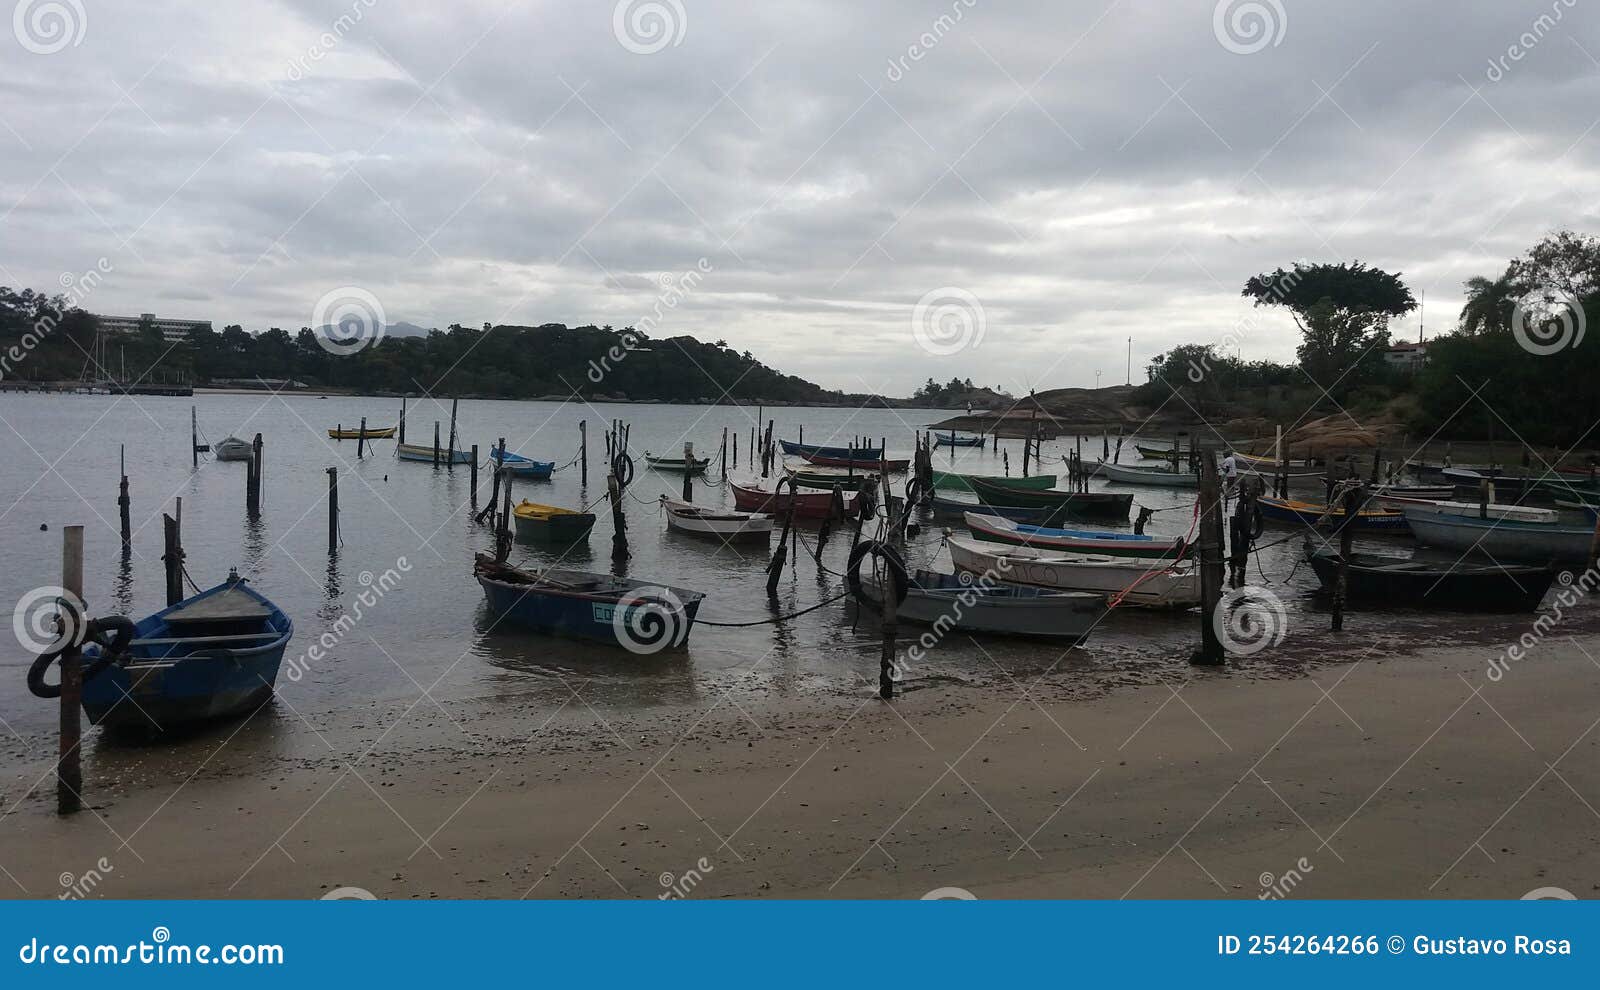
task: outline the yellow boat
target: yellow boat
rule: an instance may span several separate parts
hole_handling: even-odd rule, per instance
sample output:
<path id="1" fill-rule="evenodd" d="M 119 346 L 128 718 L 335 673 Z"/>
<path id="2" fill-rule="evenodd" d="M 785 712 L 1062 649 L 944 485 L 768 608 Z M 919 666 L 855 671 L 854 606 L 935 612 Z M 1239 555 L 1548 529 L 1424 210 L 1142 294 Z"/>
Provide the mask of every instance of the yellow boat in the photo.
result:
<path id="1" fill-rule="evenodd" d="M 369 427 L 364 432 L 360 429 L 328 429 L 329 438 L 342 440 L 349 439 L 385 439 L 392 438 L 396 435 L 397 427 Z"/>
<path id="2" fill-rule="evenodd" d="M 517 540 L 524 542 L 567 543 L 587 537 L 597 518 L 593 514 L 565 508 L 534 503 L 524 500 L 513 509 Z"/>

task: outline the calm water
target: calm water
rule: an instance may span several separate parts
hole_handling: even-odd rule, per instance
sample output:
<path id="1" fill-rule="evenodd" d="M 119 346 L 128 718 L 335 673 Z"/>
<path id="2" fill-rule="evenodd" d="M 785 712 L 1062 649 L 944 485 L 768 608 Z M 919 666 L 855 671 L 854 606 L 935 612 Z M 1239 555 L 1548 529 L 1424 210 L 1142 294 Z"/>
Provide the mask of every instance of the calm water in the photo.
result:
<path id="1" fill-rule="evenodd" d="M 469 518 L 469 471 L 395 460 L 393 441 L 379 441 L 358 461 L 355 442 L 328 440 L 329 427 L 395 423 L 398 399 L 205 394 L 192 399 L 0 395 L 0 542 L 0 599 L 9 607 L 31 589 L 60 581 L 61 526 L 84 524 L 89 614 L 146 614 L 163 606 L 162 517 L 181 497 L 188 570 L 203 588 L 222 580 L 232 566 L 282 607 L 297 625 L 287 658 L 301 656 L 377 574 L 407 566 L 396 585 L 298 682 L 280 678 L 280 699 L 251 726 L 249 737 L 281 754 L 327 750 L 310 725 L 337 724 L 331 716 L 377 702 L 411 703 L 425 690 L 440 701 L 510 699 L 533 712 L 567 705 L 576 687 L 597 713 L 740 699 L 859 691 L 876 677 L 878 641 L 870 619 L 853 629 L 854 608 L 840 602 L 790 622 L 734 630 L 697 626 L 684 654 L 650 659 L 492 624 L 470 570 L 474 550 L 492 550 L 492 533 Z M 565 464 L 578 450 L 580 420 L 588 420 L 591 458 L 587 489 L 573 466 L 546 482 L 518 481 L 516 496 L 568 506 L 588 505 L 604 495 L 602 430 L 610 418 L 630 422 L 639 473 L 626 506 L 632 554 L 627 575 L 705 591 L 702 619 L 748 622 L 811 605 L 842 588 L 806 553 L 783 578 L 776 611 L 763 593 L 767 549 L 741 550 L 668 532 L 653 500 L 681 489 L 681 476 L 655 474 L 643 467 L 643 450 L 679 457 L 686 438 L 700 455 L 715 455 L 724 427 L 739 434 L 740 467 L 745 469 L 755 411 L 735 407 L 462 401 L 459 414 L 460 448 L 476 442 L 485 454 L 498 435 L 527 456 Z M 1087 648 L 1072 652 L 1056 676 L 1087 677 L 1149 664 L 1177 671 L 1196 636 L 1197 616 L 1123 612 L 1107 621 Z M 855 436 L 888 437 L 891 455 L 908 456 L 914 431 L 950 414 L 938 411 L 785 408 L 770 410 L 778 437 L 845 443 Z M 920 675 L 989 682 L 1048 668 L 1061 654 L 1047 645 L 954 636 L 938 648 Z M 29 696 L 22 679 L 27 660 L 8 635 L 0 683 L 0 710 L 19 754 L 53 747 L 54 706 Z M 190 404 L 194 404 L 205 438 L 264 436 L 264 505 L 258 520 L 246 520 L 243 464 L 189 459 Z M 1305 594 L 1316 582 L 1291 545 L 1262 553 L 1250 576 L 1284 594 L 1293 621 L 1313 606 Z M 561 553 L 517 546 L 512 561 L 610 571 L 612 523 L 603 503 L 589 543 Z M 1177 509 L 1157 514 L 1151 533 L 1183 533 L 1194 493 L 1140 488 L 1136 503 Z M 116 505 L 119 451 L 126 446 L 135 546 L 126 560 L 121 556 Z M 936 467 L 999 474 L 1003 463 L 992 451 L 937 451 Z M 343 547 L 331 557 L 327 549 L 326 468 L 338 467 Z M 433 420 L 448 422 L 448 403 L 409 403 L 408 438 L 431 444 Z M 840 528 L 822 553 L 829 569 L 842 571 L 850 533 Z M 724 505 L 725 489 L 696 482 L 696 501 Z M 939 562 L 936 528 L 916 539 L 927 562 Z M 1013 474 L 1019 473 L 1020 441 L 1001 441 Z M 90 753 L 115 760 L 115 744 L 97 739 Z M 1045 444 L 1047 469 L 1072 442 Z M 1084 456 L 1099 455 L 1100 438 L 1088 439 Z"/>

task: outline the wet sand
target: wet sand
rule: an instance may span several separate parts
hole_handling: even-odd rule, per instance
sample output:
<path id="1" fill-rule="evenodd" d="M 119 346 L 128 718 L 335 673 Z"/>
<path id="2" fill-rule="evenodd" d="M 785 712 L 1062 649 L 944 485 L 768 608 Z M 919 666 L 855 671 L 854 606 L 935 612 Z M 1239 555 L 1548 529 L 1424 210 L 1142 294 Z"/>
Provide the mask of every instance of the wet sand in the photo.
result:
<path id="1" fill-rule="evenodd" d="M 1262 655 L 1086 696 L 1070 671 L 1014 680 L 1001 670 L 985 685 L 924 681 L 887 706 L 870 693 L 756 703 L 731 691 L 697 705 L 601 715 L 572 683 L 572 700 L 552 717 L 498 698 L 416 704 L 407 738 L 433 741 L 400 749 L 388 729 L 406 709 L 367 709 L 328 731 L 363 737 L 360 745 L 241 764 L 220 736 L 195 743 L 203 755 L 178 776 L 154 746 L 111 781 L 90 780 L 92 809 L 64 822 L 52 814 L 49 780 L 27 797 L 8 787 L 1 883 L 11 896 L 58 897 L 94 870 L 93 897 L 317 897 L 350 886 L 384 897 L 918 897 L 938 888 L 960 888 L 980 897 L 1515 897 L 1550 886 L 1587 898 L 1600 888 L 1600 635 L 1558 631 L 1495 683 L 1486 674 L 1500 647 L 1485 643 L 1396 655 L 1357 632 L 1338 644 L 1344 662 L 1309 663 Z"/>

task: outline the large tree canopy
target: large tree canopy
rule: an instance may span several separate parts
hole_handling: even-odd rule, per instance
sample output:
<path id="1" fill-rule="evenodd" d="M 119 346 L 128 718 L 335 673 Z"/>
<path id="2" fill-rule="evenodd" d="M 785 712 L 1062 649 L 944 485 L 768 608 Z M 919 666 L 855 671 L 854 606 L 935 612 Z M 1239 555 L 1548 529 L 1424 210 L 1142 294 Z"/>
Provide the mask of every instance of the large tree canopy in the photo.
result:
<path id="1" fill-rule="evenodd" d="M 1382 372 L 1383 349 L 1388 345 L 1388 320 L 1414 310 L 1417 301 L 1397 275 L 1358 262 L 1333 264 L 1294 263 L 1291 270 L 1281 268 L 1249 278 L 1240 294 L 1252 298 L 1257 306 L 1279 306 L 1289 311 L 1302 333 L 1303 341 L 1297 352 L 1303 372 L 1315 382 L 1337 396 Z"/>

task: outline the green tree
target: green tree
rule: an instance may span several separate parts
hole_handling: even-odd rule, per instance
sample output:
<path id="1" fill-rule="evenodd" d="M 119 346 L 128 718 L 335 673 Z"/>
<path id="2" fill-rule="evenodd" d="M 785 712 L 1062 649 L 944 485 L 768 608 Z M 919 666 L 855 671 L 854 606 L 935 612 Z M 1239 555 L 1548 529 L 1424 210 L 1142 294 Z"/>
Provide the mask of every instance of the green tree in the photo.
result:
<path id="1" fill-rule="evenodd" d="M 1338 397 L 1383 373 L 1383 350 L 1389 342 L 1388 321 L 1416 308 L 1414 296 L 1397 275 L 1358 262 L 1334 264 L 1294 264 L 1291 270 L 1280 269 L 1250 277 L 1241 294 L 1254 300 L 1255 306 L 1280 306 L 1289 311 L 1304 337 L 1297 352 L 1303 373 Z"/>

